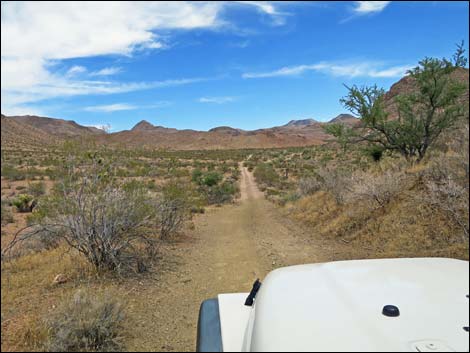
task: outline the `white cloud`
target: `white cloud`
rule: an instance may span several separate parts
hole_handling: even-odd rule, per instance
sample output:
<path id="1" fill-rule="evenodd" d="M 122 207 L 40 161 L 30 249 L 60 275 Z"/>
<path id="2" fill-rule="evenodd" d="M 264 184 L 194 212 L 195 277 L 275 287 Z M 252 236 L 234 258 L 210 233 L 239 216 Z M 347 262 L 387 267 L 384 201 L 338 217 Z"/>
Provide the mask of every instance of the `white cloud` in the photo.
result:
<path id="1" fill-rule="evenodd" d="M 255 8 L 260 12 L 269 15 L 272 20 L 273 25 L 279 26 L 285 24 L 285 16 L 289 14 L 282 11 L 281 13 L 275 5 L 279 5 L 280 1 L 275 2 L 265 1 L 236 1 L 238 4 L 251 6 Z"/>
<path id="2" fill-rule="evenodd" d="M 90 76 L 107 76 L 114 75 L 123 71 L 121 67 L 107 67 L 102 69 L 91 73 Z"/>
<path id="3" fill-rule="evenodd" d="M 108 113 L 118 111 L 132 110 L 141 109 L 149 109 L 166 107 L 170 106 L 173 102 L 165 101 L 159 101 L 152 104 L 146 105 L 141 105 L 139 106 L 131 104 L 125 103 L 118 103 L 106 105 L 101 105 L 85 107 L 83 110 L 93 112 L 101 112 Z"/>
<path id="4" fill-rule="evenodd" d="M 184 79 L 155 82 L 141 82 L 117 83 L 78 79 L 79 75 L 87 72 L 85 67 L 77 65 L 71 68 L 64 74 L 58 73 L 54 64 L 66 59 L 80 58 L 112 54 L 130 56 L 139 53 L 142 49 L 153 50 L 169 47 L 156 32 L 160 30 L 182 29 L 186 30 L 202 28 L 209 29 L 216 29 L 229 25 L 219 16 L 227 6 L 232 6 L 232 2 L 159 2 L 133 2 L 129 1 L 109 2 L 27 2 L 3 2 L 1 21 L 1 75 L 2 111 L 12 111 L 19 106 L 45 99 L 80 94 L 109 94 L 156 87 L 164 87 L 200 81 L 202 79 Z M 282 24 L 285 13 L 278 11 L 276 3 L 256 1 L 239 2 L 272 17 L 276 24 Z M 91 77 L 105 77 L 119 73 L 121 68 L 111 67 L 87 74 Z"/>
<path id="5" fill-rule="evenodd" d="M 261 11 L 265 13 L 270 15 L 274 15 L 278 14 L 278 13 L 275 7 L 272 3 L 264 1 L 236 1 L 241 4 L 250 5 L 255 7 Z"/>
<path id="6" fill-rule="evenodd" d="M 130 56 L 143 49 L 152 50 L 168 47 L 156 32 L 170 29 L 217 29 L 228 24 L 219 18 L 224 7 L 231 4 L 227 2 L 133 2 L 129 1 L 109 2 L 27 2 L 3 2 L 1 21 L 1 76 L 2 110 L 12 111 L 20 105 L 50 98 L 83 94 L 108 94 L 155 87 L 163 87 L 197 82 L 202 79 L 184 79 L 145 83 L 141 82 L 119 83 L 77 80 L 78 74 L 86 72 L 86 67 L 76 65 L 64 74 L 58 73 L 54 64 L 66 59 L 79 58 L 113 54 Z M 273 4 L 261 2 L 248 2 L 247 4 L 271 16 L 280 15 Z M 112 75 L 118 73 L 117 68 L 106 68 L 90 74 L 90 77 Z"/>
<path id="7" fill-rule="evenodd" d="M 386 78 L 399 77 L 403 77 L 410 68 L 414 67 L 411 65 L 404 65 L 385 67 L 383 64 L 375 62 L 363 62 L 365 63 L 351 64 L 341 64 L 321 63 L 316 65 L 315 69 L 318 71 L 333 75 L 334 76 L 359 77 Z"/>
<path id="8" fill-rule="evenodd" d="M 165 47 L 165 45 L 164 44 L 160 42 L 155 42 L 153 41 L 149 43 L 144 47 L 151 49 L 160 49 Z"/>
<path id="9" fill-rule="evenodd" d="M 51 2 L 47 3 L 29 2 L 13 2 L 2 4 L 2 56 L 38 57 L 48 59 L 64 59 L 109 54 L 130 54 L 136 44 L 154 46 L 158 37 L 151 31 L 162 28 L 182 28 L 186 29 L 215 27 L 219 25 L 217 15 L 222 5 L 218 3 L 204 2 L 199 3 L 183 2 L 72 2 Z"/>
<path id="10" fill-rule="evenodd" d="M 356 1 L 356 6 L 353 10 L 357 13 L 363 14 L 367 13 L 380 12 L 384 9 L 389 5 L 390 1 Z"/>
<path id="11" fill-rule="evenodd" d="M 98 95 L 107 94 L 124 93 L 134 91 L 184 85 L 210 80 L 212 78 L 191 78 L 173 79 L 160 81 L 142 82 L 120 83 L 105 81 L 70 81 L 62 78 L 54 77 L 46 83 L 38 83 L 30 87 L 26 90 L 17 89 L 4 91 L 2 86 L 2 112 L 11 110 L 17 105 L 24 105 L 28 103 L 41 101 L 45 99 L 65 96 L 88 95 L 93 94 Z"/>
<path id="12" fill-rule="evenodd" d="M 293 76 L 298 75 L 306 71 L 311 70 L 315 70 L 316 65 L 300 65 L 298 66 L 284 67 L 280 69 L 272 71 L 267 72 L 253 73 L 245 73 L 241 76 L 244 78 L 265 78 L 270 77 L 289 76 Z"/>
<path id="13" fill-rule="evenodd" d="M 236 97 L 226 96 L 222 96 L 224 97 L 202 97 L 197 100 L 201 103 L 209 103 L 222 104 L 232 102 L 236 100 Z"/>
<path id="14" fill-rule="evenodd" d="M 70 77 L 78 74 L 86 72 L 88 70 L 85 67 L 76 65 L 72 67 L 67 71 L 66 75 Z"/>
<path id="15" fill-rule="evenodd" d="M 115 104 L 105 105 L 91 106 L 84 108 L 85 111 L 96 112 L 111 112 L 129 110 L 133 110 L 137 109 L 137 106 L 131 105 L 124 103 L 117 103 Z"/>
<path id="16" fill-rule="evenodd" d="M 322 72 L 333 76 L 352 77 L 369 77 L 376 78 L 397 77 L 401 77 L 405 75 L 406 71 L 413 67 L 410 65 L 406 65 L 386 67 L 382 64 L 377 62 L 368 62 L 344 64 L 340 63 L 322 62 L 316 64 L 285 67 L 273 71 L 254 73 L 245 73 L 241 76 L 248 79 L 251 78 L 263 78 L 289 76 L 298 76 L 305 72 L 310 71 Z"/>

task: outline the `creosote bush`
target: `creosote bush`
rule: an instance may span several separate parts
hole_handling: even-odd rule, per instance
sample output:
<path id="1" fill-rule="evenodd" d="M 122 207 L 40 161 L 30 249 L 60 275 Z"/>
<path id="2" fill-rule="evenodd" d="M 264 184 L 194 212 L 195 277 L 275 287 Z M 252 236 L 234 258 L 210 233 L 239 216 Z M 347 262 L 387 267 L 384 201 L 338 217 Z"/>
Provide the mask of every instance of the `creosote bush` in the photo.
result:
<path id="1" fill-rule="evenodd" d="M 76 250 L 81 254 L 98 270 L 112 270 L 118 272 L 133 270 L 140 271 L 144 268 L 143 263 L 149 255 L 155 253 L 156 240 L 151 230 L 155 223 L 155 208 L 147 190 L 139 185 L 123 185 L 113 178 L 112 172 L 109 166 L 104 164 L 102 160 L 93 155 L 88 158 L 88 165 L 77 165 L 73 163 L 67 166 L 64 177 L 57 185 L 54 193 L 43 199 L 30 221 L 32 225 L 22 239 L 38 235 L 50 244 L 62 239 L 68 246 Z"/>
<path id="2" fill-rule="evenodd" d="M 219 185 L 214 186 L 206 189 L 206 194 L 207 200 L 209 204 L 220 204 L 227 203 L 232 201 L 234 196 L 238 191 L 238 187 L 233 182 L 225 181 Z"/>
<path id="3" fill-rule="evenodd" d="M 188 218 L 188 208 L 186 203 L 184 199 L 171 197 L 165 194 L 157 203 L 157 225 L 160 232 L 160 237 L 164 240 L 168 239 L 171 235 L 176 234 L 182 227 L 184 223 Z"/>

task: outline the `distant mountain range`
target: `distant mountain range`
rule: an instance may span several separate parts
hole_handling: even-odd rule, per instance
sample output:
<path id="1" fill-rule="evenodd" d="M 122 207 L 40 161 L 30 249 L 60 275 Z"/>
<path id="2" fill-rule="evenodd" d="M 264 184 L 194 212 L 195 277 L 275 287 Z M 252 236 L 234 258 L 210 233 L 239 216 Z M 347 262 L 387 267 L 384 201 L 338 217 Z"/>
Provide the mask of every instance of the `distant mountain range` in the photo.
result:
<path id="1" fill-rule="evenodd" d="M 313 119 L 291 120 L 285 125 L 249 131 L 227 126 L 214 127 L 208 131 L 182 130 L 160 126 L 156 126 L 145 120 L 139 122 L 132 129 L 113 133 L 106 133 L 102 130 L 92 127 L 82 126 L 73 121 L 34 116 L 8 116 L 1 115 L 1 145 L 3 149 L 32 148 L 30 149 L 42 148 L 62 142 L 69 139 L 90 139 L 104 145 L 126 147 L 162 148 L 174 150 L 207 149 L 266 148 L 301 146 L 321 144 L 332 137 L 325 133 L 323 126 L 334 123 L 340 123 L 352 126 L 359 124 L 360 120 L 349 114 L 341 114 L 327 122 L 319 122 Z M 385 96 L 385 105 L 392 119 L 397 116 L 395 97 L 401 93 L 410 91 L 414 89 L 414 85 L 410 77 L 404 77 L 392 86 Z M 452 75 L 461 82 L 465 82 L 468 87 L 468 69 L 457 69 Z M 461 99 L 462 103 L 468 105 L 468 91 Z"/>
<path id="2" fill-rule="evenodd" d="M 133 147 L 143 146 L 153 148 L 180 149 L 184 150 L 193 149 L 226 149 L 249 148 L 266 148 L 313 145 L 323 143 L 329 136 L 324 133 L 323 126 L 329 123 L 322 123 L 309 118 L 304 120 L 293 120 L 282 126 L 268 128 L 249 131 L 228 126 L 222 126 L 213 128 L 208 131 L 182 130 L 154 125 L 144 120 L 136 124 L 132 129 L 109 134 L 96 136 L 96 140 L 106 145 L 121 145 Z M 357 123 L 358 119 L 350 115 L 342 114 L 349 117 L 342 122 L 350 125 Z"/>
<path id="3" fill-rule="evenodd" d="M 113 133 L 106 133 L 102 130 L 92 127 L 82 126 L 73 121 L 34 116 L 2 116 L 2 147 L 8 148 L 8 146 L 15 145 L 45 146 L 69 139 L 86 138 L 96 140 L 99 144 L 135 147 L 142 146 L 152 148 L 185 149 L 263 148 L 314 145 L 323 143 L 328 136 L 323 132 L 323 126 L 328 123 L 319 122 L 313 119 L 293 120 L 282 126 L 249 131 L 226 126 L 215 127 L 208 131 L 182 130 L 160 126 L 156 126 L 147 121 L 143 120 L 136 124 L 132 129 Z M 343 114 L 331 120 L 334 122 L 342 122 L 349 125 L 357 123 L 358 119 L 348 114 Z"/>

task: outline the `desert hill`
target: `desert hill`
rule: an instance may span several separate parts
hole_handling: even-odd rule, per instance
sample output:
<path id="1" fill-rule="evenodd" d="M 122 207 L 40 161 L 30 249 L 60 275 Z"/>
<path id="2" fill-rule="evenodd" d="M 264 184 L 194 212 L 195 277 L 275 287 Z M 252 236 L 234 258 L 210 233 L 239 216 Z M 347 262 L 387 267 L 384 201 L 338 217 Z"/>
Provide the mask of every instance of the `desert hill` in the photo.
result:
<path id="1" fill-rule="evenodd" d="M 45 133 L 62 138 L 69 137 L 104 134 L 104 131 L 94 127 L 88 127 L 80 125 L 73 121 L 44 117 L 27 115 L 23 116 L 11 116 L 7 118 L 42 131 Z"/>
<path id="2" fill-rule="evenodd" d="M 53 144 L 58 143 L 60 139 L 42 130 L 13 118 L 1 115 L 1 144 L 2 150 L 35 150 L 46 147 Z"/>

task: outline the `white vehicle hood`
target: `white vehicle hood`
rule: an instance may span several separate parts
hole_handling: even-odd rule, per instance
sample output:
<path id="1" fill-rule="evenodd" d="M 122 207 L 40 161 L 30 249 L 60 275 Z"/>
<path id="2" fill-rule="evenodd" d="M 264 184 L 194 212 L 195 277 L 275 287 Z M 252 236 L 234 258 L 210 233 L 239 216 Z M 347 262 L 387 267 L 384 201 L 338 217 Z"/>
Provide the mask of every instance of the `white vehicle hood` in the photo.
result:
<path id="1" fill-rule="evenodd" d="M 229 347 L 233 350 L 264 351 L 469 351 L 469 333 L 463 328 L 469 324 L 469 266 L 467 261 L 435 258 L 419 258 L 415 259 L 394 259 L 346 261 L 288 267 L 273 271 L 264 280 L 253 307 L 242 307 L 242 294 L 232 298 L 234 304 L 237 300 L 239 305 L 230 305 L 226 298 L 219 297 L 224 352 Z M 401 313 L 398 317 L 388 317 L 382 314 L 384 305 L 395 305 Z M 236 324 L 231 319 L 233 310 L 238 310 Z"/>

